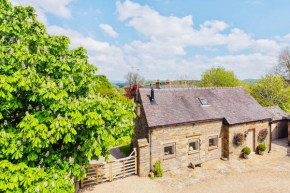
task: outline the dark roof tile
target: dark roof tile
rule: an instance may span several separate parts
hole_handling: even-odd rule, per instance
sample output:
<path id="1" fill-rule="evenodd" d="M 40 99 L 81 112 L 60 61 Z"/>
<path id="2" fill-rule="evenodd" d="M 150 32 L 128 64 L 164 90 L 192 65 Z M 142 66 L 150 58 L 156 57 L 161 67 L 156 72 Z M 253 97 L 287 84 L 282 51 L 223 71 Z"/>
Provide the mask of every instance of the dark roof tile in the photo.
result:
<path id="1" fill-rule="evenodd" d="M 148 122 L 148 126 L 151 127 L 169 125 L 183 123 L 217 119 L 221 119 L 225 118 L 229 124 L 235 124 L 260 120 L 271 119 L 271 117 L 264 108 L 257 103 L 252 96 L 247 93 L 242 87 L 232 87 L 228 88 L 194 88 L 154 89 L 155 93 L 155 100 L 158 105 L 151 105 L 148 95 L 150 95 L 150 89 L 146 88 L 141 88 L 139 90 L 145 113 Z M 202 106 L 198 98 L 205 98 L 209 105 L 207 106 Z"/>
<path id="2" fill-rule="evenodd" d="M 289 115 L 285 112 L 278 106 L 273 106 L 269 107 L 264 107 L 266 110 L 271 116 L 274 122 L 275 121 L 284 119 L 288 119 L 289 117 Z"/>

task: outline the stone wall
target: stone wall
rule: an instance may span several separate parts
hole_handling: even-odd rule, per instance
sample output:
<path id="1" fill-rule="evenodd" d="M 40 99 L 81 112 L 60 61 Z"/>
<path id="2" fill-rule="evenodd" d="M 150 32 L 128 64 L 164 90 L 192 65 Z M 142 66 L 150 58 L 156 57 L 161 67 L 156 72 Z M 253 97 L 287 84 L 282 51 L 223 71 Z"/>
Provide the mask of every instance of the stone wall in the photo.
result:
<path id="1" fill-rule="evenodd" d="M 223 124 L 222 129 L 223 133 L 222 144 L 222 156 L 226 158 L 230 157 L 229 156 L 230 151 L 229 148 L 229 142 L 230 144 L 229 135 L 229 125 L 227 125 Z"/>
<path id="2" fill-rule="evenodd" d="M 229 157 L 232 158 L 238 158 L 240 155 L 242 150 L 246 145 L 247 147 L 247 138 L 245 138 L 245 140 L 243 144 L 239 146 L 236 146 L 233 142 L 233 138 L 235 134 L 241 132 L 244 134 L 246 130 L 247 131 L 253 129 L 254 129 L 255 133 L 254 138 L 255 136 L 254 142 L 255 140 L 255 147 L 256 147 L 261 143 L 265 143 L 266 147 L 267 147 L 266 151 L 268 150 L 270 143 L 270 134 L 269 121 L 259 121 L 257 122 L 249 123 L 234 125 L 229 126 Z M 264 129 L 266 128 L 268 129 L 268 133 L 267 138 L 263 141 L 265 142 L 260 142 L 258 139 L 258 134 L 260 130 Z"/>
<path id="3" fill-rule="evenodd" d="M 149 175 L 150 169 L 150 148 L 147 139 L 138 139 L 137 142 L 137 161 L 138 175 L 141 177 L 146 177 Z"/>
<path id="4" fill-rule="evenodd" d="M 139 108 L 140 113 L 139 117 L 138 114 L 135 120 L 135 124 L 133 142 L 133 146 L 136 147 L 137 147 L 137 140 L 140 139 L 147 138 L 148 140 L 148 133 L 147 122 L 142 102 L 137 104 L 137 108 Z M 138 110 L 139 109 L 135 110 L 138 111 Z"/>
<path id="5" fill-rule="evenodd" d="M 216 159 L 221 157 L 221 149 L 222 145 L 221 140 L 223 136 L 222 129 L 222 120 L 216 121 L 183 125 L 177 126 L 168 127 L 154 128 L 152 134 L 152 145 L 151 149 L 152 153 L 152 169 L 155 161 L 161 160 L 163 169 L 165 171 L 173 170 L 182 167 L 187 167 L 191 162 L 196 163 L 204 162 L 209 160 Z M 200 151 L 193 153 L 189 151 L 188 142 L 192 139 L 199 139 L 200 147 Z M 164 145 L 170 143 L 175 143 L 175 156 L 164 156 Z M 209 148 L 209 137 L 214 135 L 218 135 L 218 146 L 215 148 Z"/>

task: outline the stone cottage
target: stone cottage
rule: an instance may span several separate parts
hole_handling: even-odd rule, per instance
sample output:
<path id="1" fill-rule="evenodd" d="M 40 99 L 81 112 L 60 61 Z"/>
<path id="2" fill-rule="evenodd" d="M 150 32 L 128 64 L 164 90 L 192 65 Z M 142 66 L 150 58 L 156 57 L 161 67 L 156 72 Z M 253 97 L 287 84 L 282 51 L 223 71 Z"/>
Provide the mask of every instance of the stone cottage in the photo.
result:
<path id="1" fill-rule="evenodd" d="M 268 134 L 262 142 L 258 140 L 259 131 L 269 131 L 271 117 L 268 112 L 255 101 L 242 87 L 220 88 L 170 88 L 170 86 L 163 89 L 157 83 L 156 88 L 140 88 L 137 103 L 137 114 L 134 143 L 139 152 L 138 163 L 139 176 L 147 176 L 156 161 L 161 160 L 164 171 L 169 171 L 183 167 L 194 166 L 213 159 L 219 159 L 222 157 L 226 159 L 238 158 L 244 146 L 249 146 L 254 151 L 259 143 L 264 143 L 269 149 L 270 137 Z M 234 135 L 241 134 L 244 140 L 239 145 L 233 144 Z"/>
<path id="2" fill-rule="evenodd" d="M 266 111 L 271 115 L 272 120 L 271 124 L 271 128 L 272 140 L 274 140 L 288 137 L 288 126 L 289 118 L 288 120 L 289 115 L 285 112 L 278 106 L 273 106 L 269 107 L 265 107 Z"/>

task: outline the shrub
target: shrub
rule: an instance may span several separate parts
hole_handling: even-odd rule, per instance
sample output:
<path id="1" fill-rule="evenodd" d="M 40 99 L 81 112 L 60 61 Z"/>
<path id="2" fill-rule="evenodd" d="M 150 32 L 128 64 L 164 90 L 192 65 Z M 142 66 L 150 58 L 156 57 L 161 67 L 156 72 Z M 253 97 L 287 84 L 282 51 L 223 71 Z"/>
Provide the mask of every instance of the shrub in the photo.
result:
<path id="1" fill-rule="evenodd" d="M 266 146 L 263 144 L 259 144 L 257 148 L 257 150 L 264 151 L 266 150 Z"/>
<path id="2" fill-rule="evenodd" d="M 248 147 L 244 147 L 242 151 L 244 153 L 248 155 L 251 153 L 251 149 Z"/>
<path id="3" fill-rule="evenodd" d="M 158 162 L 157 160 L 153 168 L 155 176 L 158 177 L 162 177 L 163 175 L 163 170 L 161 166 L 161 161 L 159 160 Z"/>

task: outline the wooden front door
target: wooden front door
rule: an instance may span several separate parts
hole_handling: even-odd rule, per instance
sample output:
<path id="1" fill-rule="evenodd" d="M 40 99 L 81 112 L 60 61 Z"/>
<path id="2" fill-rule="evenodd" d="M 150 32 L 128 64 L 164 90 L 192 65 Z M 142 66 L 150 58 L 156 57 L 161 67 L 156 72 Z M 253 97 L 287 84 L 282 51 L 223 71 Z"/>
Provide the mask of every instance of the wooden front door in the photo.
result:
<path id="1" fill-rule="evenodd" d="M 252 150 L 250 151 L 255 152 L 255 130 L 253 129 L 249 130 L 248 129 L 247 142 L 247 146 Z"/>

